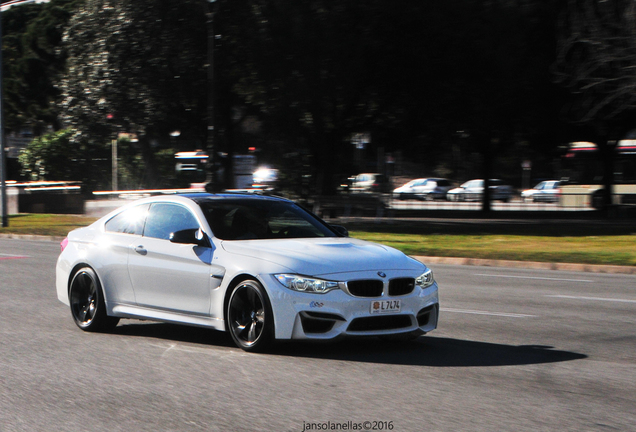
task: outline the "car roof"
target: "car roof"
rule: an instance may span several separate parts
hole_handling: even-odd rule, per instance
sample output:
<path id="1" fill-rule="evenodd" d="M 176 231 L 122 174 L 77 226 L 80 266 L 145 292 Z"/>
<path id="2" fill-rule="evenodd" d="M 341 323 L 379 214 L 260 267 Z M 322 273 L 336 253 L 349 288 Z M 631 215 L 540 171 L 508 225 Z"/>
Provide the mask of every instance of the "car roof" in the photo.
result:
<path id="1" fill-rule="evenodd" d="M 190 193 L 186 193 L 155 195 L 135 200 L 114 210 L 100 218 L 96 223 L 103 223 L 109 220 L 117 214 L 139 205 L 158 202 L 178 203 L 185 204 L 189 201 L 199 205 L 205 202 L 221 201 L 225 200 L 230 201 L 234 201 L 238 200 L 243 201 L 249 200 L 254 201 L 266 201 L 286 203 L 292 203 L 294 202 L 281 197 L 250 193 L 219 193 L 194 192 Z"/>
<path id="2" fill-rule="evenodd" d="M 206 202 L 219 201 L 228 200 L 226 201 L 235 200 L 271 201 L 286 202 L 291 203 L 292 201 L 280 197 L 264 195 L 252 193 L 218 193 L 196 192 L 186 193 L 160 195 L 152 196 L 140 199 L 130 203 L 120 208 L 116 212 L 125 208 L 145 203 L 160 202 L 178 202 L 185 203 L 185 201 L 190 201 L 199 204 Z"/>
<path id="3" fill-rule="evenodd" d="M 233 200 L 238 199 L 245 200 L 258 200 L 262 201 L 265 200 L 270 201 L 291 202 L 288 200 L 281 197 L 251 193 L 215 193 L 197 192 L 193 193 L 180 194 L 177 196 L 188 198 L 197 203 L 208 201 L 225 200 Z"/>

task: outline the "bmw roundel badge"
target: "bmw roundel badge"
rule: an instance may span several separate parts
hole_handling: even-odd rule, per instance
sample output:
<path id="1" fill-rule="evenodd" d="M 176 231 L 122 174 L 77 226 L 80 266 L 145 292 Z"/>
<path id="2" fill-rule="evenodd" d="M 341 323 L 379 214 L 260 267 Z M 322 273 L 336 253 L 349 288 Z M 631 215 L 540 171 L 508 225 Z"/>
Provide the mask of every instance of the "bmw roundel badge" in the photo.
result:
<path id="1" fill-rule="evenodd" d="M 382 277 L 380 278 L 385 278 L 386 276 L 386 274 L 384 272 L 380 271 L 376 273 L 378 274 L 378 276 Z"/>

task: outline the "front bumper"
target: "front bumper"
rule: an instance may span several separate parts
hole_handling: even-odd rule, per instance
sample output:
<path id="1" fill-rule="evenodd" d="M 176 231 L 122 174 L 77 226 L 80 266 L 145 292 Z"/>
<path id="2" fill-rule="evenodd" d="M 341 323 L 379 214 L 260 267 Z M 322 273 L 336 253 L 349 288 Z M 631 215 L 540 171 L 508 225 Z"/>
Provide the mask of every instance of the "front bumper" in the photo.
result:
<path id="1" fill-rule="evenodd" d="M 275 333 L 277 339 L 295 339 L 330 340 L 345 336 L 375 336 L 417 332 L 424 334 L 437 328 L 439 313 L 438 287 L 436 283 L 425 289 L 415 287 L 412 292 L 406 295 L 393 296 L 383 295 L 376 297 L 356 297 L 340 289 L 324 294 L 303 293 L 290 290 L 281 286 L 272 278 L 269 292 L 275 319 Z M 380 314 L 371 313 L 373 301 L 400 300 L 400 311 Z"/>

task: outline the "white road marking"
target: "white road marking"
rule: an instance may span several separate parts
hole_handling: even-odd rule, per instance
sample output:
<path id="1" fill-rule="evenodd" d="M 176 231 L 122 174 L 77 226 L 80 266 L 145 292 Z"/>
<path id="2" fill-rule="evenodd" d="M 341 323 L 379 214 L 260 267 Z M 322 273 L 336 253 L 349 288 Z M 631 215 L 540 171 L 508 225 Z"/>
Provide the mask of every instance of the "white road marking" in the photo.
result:
<path id="1" fill-rule="evenodd" d="M 462 309 L 446 308 L 443 307 L 439 309 L 444 312 L 461 313 L 482 315 L 497 316 L 503 317 L 518 318 L 536 317 L 536 315 L 522 314 L 509 313 L 497 312 L 481 311 L 475 310 L 466 310 Z"/>
<path id="2" fill-rule="evenodd" d="M 559 298 L 594 301 L 620 302 L 625 303 L 636 303 L 636 300 L 624 299 L 603 298 L 595 297 L 574 296 L 562 295 L 546 295 L 546 297 Z"/>
<path id="3" fill-rule="evenodd" d="M 592 283 L 596 281 L 584 279 L 575 279 L 553 278 L 541 277 L 519 276 L 506 275 L 492 274 L 476 274 L 476 276 L 490 277 L 507 278 L 526 279 L 539 280 L 558 281 L 577 282 L 581 282 Z"/>

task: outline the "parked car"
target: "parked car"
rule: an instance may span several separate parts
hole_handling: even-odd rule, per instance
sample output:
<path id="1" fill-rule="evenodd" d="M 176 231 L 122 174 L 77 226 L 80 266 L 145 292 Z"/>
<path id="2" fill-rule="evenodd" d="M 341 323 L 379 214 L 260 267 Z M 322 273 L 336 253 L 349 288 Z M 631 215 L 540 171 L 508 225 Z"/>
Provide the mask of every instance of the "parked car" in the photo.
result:
<path id="1" fill-rule="evenodd" d="M 484 187 L 484 179 L 475 179 L 463 183 L 460 187 L 452 189 L 447 193 L 447 199 L 450 201 L 480 201 L 482 198 Z M 498 179 L 490 179 L 489 184 L 490 196 L 493 201 L 498 200 L 504 202 L 509 202 L 513 195 L 513 188 L 502 181 Z"/>
<path id="2" fill-rule="evenodd" d="M 549 180 L 547 181 L 543 181 L 537 184 L 534 188 L 522 191 L 521 196 L 524 201 L 543 202 L 558 202 L 561 193 L 560 186 L 560 181 L 554 180 Z"/>
<path id="3" fill-rule="evenodd" d="M 349 190 L 352 192 L 388 192 L 390 187 L 388 178 L 385 175 L 376 173 L 361 173 L 350 178 L 350 185 Z"/>
<path id="4" fill-rule="evenodd" d="M 71 231 L 64 241 L 56 267 L 56 287 L 58 299 L 69 307 L 74 322 L 83 331 L 103 331 L 114 327 L 122 317 L 200 326 L 228 332 L 237 346 L 247 351 L 261 351 L 276 340 L 297 339 L 326 341 L 345 336 L 378 336 L 400 340 L 415 337 L 436 329 L 438 320 L 438 288 L 429 267 L 393 248 L 348 237 L 345 228 L 330 225 L 289 200 L 250 194 L 212 194 L 201 193 L 147 198 L 129 204 L 101 218 L 89 226 Z"/>
<path id="5" fill-rule="evenodd" d="M 423 178 L 413 180 L 397 188 L 393 192 L 393 197 L 397 199 L 420 199 L 425 200 L 442 199 L 446 199 L 446 194 L 453 186 L 450 180 L 441 178 Z"/>

